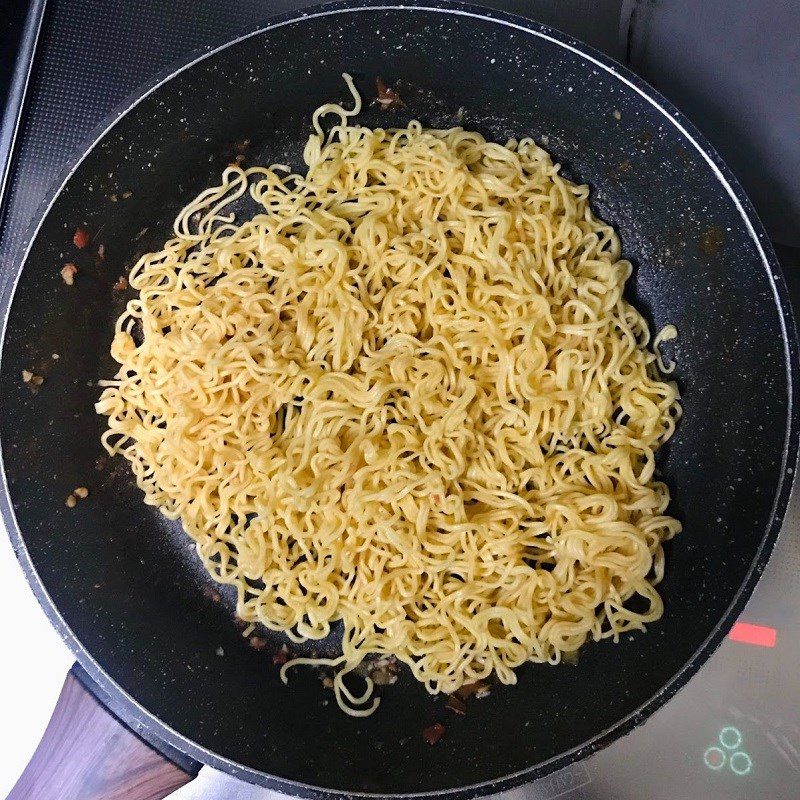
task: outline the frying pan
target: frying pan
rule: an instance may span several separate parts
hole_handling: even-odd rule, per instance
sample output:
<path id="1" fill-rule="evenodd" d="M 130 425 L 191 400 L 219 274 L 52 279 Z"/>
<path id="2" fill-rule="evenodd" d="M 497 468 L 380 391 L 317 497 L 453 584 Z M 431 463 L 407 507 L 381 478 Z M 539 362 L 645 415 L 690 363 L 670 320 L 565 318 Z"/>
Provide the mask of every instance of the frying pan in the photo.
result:
<path id="1" fill-rule="evenodd" d="M 747 600 L 765 565 L 785 510 L 798 446 L 796 339 L 783 279 L 761 225 L 732 175 L 689 121 L 627 70 L 562 34 L 519 18 L 439 1 L 399 6 L 351 1 L 285 17 L 175 70 L 112 116 L 87 152 L 66 172 L 30 237 L 24 263 L 6 289 L 0 390 L 4 520 L 30 584 L 90 680 L 125 720 L 145 737 L 253 783 L 306 797 L 365 794 L 477 796 L 524 783 L 583 757 L 633 729 L 684 685 L 716 648 Z M 139 255 L 167 238 L 176 212 L 244 148 L 249 163 L 299 162 L 313 109 L 329 100 L 347 100 L 341 72 L 350 71 L 368 101 L 378 74 L 398 88 L 407 108 L 392 114 L 370 107 L 360 118 L 367 125 L 402 125 L 413 116 L 434 127 L 462 123 L 496 140 L 531 134 L 551 151 L 569 178 L 590 184 L 595 212 L 620 232 L 625 254 L 637 266 L 627 293 L 657 329 L 672 322 L 681 334 L 673 348 L 685 414 L 675 438 L 659 453 L 659 469 L 673 492 L 672 512 L 685 529 L 669 546 L 662 590 L 666 612 L 647 633 L 585 646 L 574 666 L 529 665 L 518 671 L 518 686 L 496 688 L 462 717 L 453 717 L 408 674 L 382 692 L 382 705 L 372 717 L 356 720 L 341 713 L 313 670 L 296 670 L 287 688 L 280 683 L 272 658 L 283 637 L 260 631 L 268 644 L 260 651 L 250 647 L 233 621 L 231 594 L 213 588 L 181 529 L 144 504 L 125 462 L 103 462 L 99 440 L 105 421 L 93 413 L 98 379 L 116 371 L 108 352 L 113 324 L 129 296 L 112 288 Z M 444 738 L 431 747 L 419 733 L 436 720 L 446 725 Z M 89 487 L 90 497 L 69 509 L 64 498 L 80 484 Z M 65 286 L 58 271 L 69 260 L 80 268 L 74 286 Z M 23 797 L 62 797 L 45 780 Z M 90 233 L 90 245 L 78 251 L 71 240 L 78 225 Z M 35 394 L 20 378 L 23 369 L 45 377 Z M 96 781 L 81 797 L 105 797 Z"/>

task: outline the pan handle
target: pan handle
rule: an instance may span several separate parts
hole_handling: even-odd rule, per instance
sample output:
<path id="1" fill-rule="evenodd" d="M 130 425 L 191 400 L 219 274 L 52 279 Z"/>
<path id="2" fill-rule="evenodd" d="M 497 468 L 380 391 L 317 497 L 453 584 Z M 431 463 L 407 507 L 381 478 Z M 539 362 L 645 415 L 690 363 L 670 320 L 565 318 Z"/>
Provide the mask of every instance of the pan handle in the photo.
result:
<path id="1" fill-rule="evenodd" d="M 193 777 L 165 758 L 125 726 L 88 691 L 71 670 L 67 677 L 49 723 L 37 748 L 26 768 L 6 800 L 162 800 Z"/>

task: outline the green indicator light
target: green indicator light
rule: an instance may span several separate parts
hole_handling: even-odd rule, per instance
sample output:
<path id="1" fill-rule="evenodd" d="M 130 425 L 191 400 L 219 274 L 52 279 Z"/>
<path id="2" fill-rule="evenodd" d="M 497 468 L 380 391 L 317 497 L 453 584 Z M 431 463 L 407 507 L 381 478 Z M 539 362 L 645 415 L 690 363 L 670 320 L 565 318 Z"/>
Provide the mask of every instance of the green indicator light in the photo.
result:
<path id="1" fill-rule="evenodd" d="M 752 760 L 748 753 L 740 751 L 731 755 L 730 760 L 730 768 L 736 775 L 743 776 L 749 774 L 752 768 Z"/>
<path id="2" fill-rule="evenodd" d="M 708 768 L 716 771 L 722 769 L 725 765 L 727 757 L 724 751 L 718 747 L 712 746 L 705 751 L 703 758 L 705 763 Z"/>
<path id="3" fill-rule="evenodd" d="M 730 726 L 726 726 L 719 732 L 719 740 L 721 745 L 728 750 L 733 750 L 739 747 L 742 742 L 742 734 L 736 727 Z"/>

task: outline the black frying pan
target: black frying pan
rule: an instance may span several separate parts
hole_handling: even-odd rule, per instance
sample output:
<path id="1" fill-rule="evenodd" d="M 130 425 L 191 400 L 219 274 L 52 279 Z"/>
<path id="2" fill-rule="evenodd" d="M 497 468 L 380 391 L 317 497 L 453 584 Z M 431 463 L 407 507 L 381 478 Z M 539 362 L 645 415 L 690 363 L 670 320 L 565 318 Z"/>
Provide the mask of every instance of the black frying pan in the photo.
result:
<path id="1" fill-rule="evenodd" d="M 89 675 L 143 728 L 197 759 L 261 784 L 299 795 L 370 792 L 385 795 L 451 791 L 473 796 L 524 782 L 586 755 L 632 729 L 668 699 L 700 668 L 733 623 L 763 569 L 784 514 L 798 442 L 796 340 L 783 279 L 761 227 L 736 181 L 697 131 L 662 98 L 623 68 L 563 35 L 517 18 L 438 2 L 408 7 L 352 2 L 277 21 L 182 68 L 115 115 L 87 153 L 64 178 L 35 231 L 12 295 L 4 298 L 5 331 L 0 388 L 5 520 L 25 571 L 41 602 Z M 97 380 L 116 370 L 108 354 L 113 324 L 127 298 L 111 287 L 140 254 L 163 241 L 180 206 L 216 178 L 247 138 L 249 162 L 298 162 L 313 109 L 327 100 L 348 100 L 340 72 L 352 72 L 368 101 L 378 74 L 398 86 L 408 108 L 391 116 L 372 108 L 360 118 L 366 124 L 404 124 L 411 115 L 432 126 L 453 125 L 461 108 L 464 124 L 498 140 L 530 133 L 549 148 L 568 176 L 591 185 L 594 210 L 619 230 L 627 257 L 637 265 L 629 295 L 657 328 L 673 322 L 681 333 L 673 349 L 686 414 L 676 436 L 660 454 L 660 467 L 673 493 L 672 512 L 684 522 L 684 531 L 669 547 L 662 591 L 667 613 L 647 634 L 584 647 L 576 666 L 526 666 L 516 687 L 498 687 L 463 718 L 448 718 L 445 738 L 431 748 L 419 733 L 447 713 L 409 674 L 384 691 L 380 711 L 361 721 L 342 715 L 312 671 L 296 670 L 288 687 L 281 685 L 271 657 L 283 640 L 273 635 L 262 652 L 249 647 L 232 620 L 233 599 L 225 590 L 217 603 L 187 537 L 144 503 L 121 459 L 96 470 L 104 421 L 93 413 Z M 63 500 L 76 485 L 88 485 L 91 497 L 69 510 Z M 81 268 L 75 286 L 64 286 L 58 270 L 68 260 Z M 71 235 L 82 224 L 93 238 L 86 250 L 75 250 Z M 23 368 L 45 376 L 36 395 L 20 379 Z"/>

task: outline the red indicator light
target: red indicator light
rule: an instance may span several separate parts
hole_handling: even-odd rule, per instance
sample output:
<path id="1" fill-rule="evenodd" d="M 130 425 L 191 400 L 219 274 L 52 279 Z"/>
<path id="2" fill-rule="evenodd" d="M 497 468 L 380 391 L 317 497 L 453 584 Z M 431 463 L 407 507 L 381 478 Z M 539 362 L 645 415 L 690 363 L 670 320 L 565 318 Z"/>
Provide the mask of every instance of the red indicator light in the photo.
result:
<path id="1" fill-rule="evenodd" d="M 719 747 L 711 746 L 705 752 L 703 757 L 705 763 L 708 768 L 716 771 L 722 769 L 725 764 L 727 758 L 724 752 Z"/>
<path id="2" fill-rule="evenodd" d="M 751 624 L 744 622 L 736 622 L 728 635 L 731 640 L 747 644 L 771 648 L 776 646 L 777 634 L 776 629 L 770 627 Z"/>

